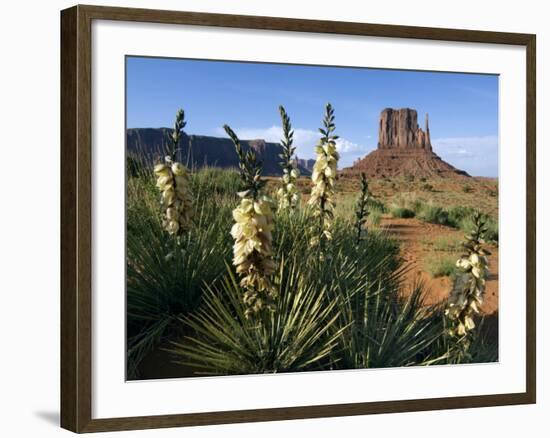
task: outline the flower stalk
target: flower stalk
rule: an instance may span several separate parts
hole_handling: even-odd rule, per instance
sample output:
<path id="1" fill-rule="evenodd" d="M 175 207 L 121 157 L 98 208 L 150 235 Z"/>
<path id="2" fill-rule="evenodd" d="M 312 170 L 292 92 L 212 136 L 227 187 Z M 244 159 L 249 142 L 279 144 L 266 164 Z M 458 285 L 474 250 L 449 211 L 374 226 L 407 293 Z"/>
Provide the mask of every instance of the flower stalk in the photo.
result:
<path id="1" fill-rule="evenodd" d="M 239 159 L 240 174 L 244 187 L 238 194 L 241 199 L 238 207 L 233 210 L 233 217 L 235 222 L 231 230 L 231 234 L 235 241 L 233 248 L 233 264 L 241 278 L 240 285 L 244 289 L 243 300 L 246 306 L 245 314 L 247 318 L 260 315 L 264 310 L 273 310 L 276 291 L 271 282 L 271 277 L 275 270 L 276 265 L 273 259 L 272 232 L 274 224 L 273 213 L 273 201 L 261 192 L 265 183 L 261 178 L 262 164 L 257 161 L 255 153 L 249 149 L 245 154 L 238 138 L 229 126 L 225 125 L 224 129 L 234 143 Z"/>
<path id="2" fill-rule="evenodd" d="M 188 169 L 184 165 L 177 161 L 177 154 L 179 150 L 179 143 L 186 123 L 184 119 L 184 111 L 181 109 L 177 111 L 174 129 L 171 136 L 172 144 L 167 149 L 167 153 L 163 163 L 156 164 L 154 168 L 154 173 L 157 178 L 156 185 L 161 194 L 161 204 L 163 208 L 162 219 L 163 228 L 171 235 L 178 236 L 189 230 L 193 215 L 191 191 L 190 190 Z"/>
<path id="3" fill-rule="evenodd" d="M 356 244 L 359 244 L 362 239 L 363 235 L 368 231 L 364 225 L 366 223 L 369 212 L 368 211 L 368 205 L 369 197 L 368 182 L 365 173 L 361 173 L 361 191 L 360 196 L 357 202 L 356 209 L 355 213 L 356 217 L 355 227 L 356 231 Z"/>
<path id="4" fill-rule="evenodd" d="M 282 149 L 282 153 L 278 155 L 282 160 L 280 163 L 283 174 L 281 178 L 281 186 L 277 192 L 278 202 L 278 207 L 280 211 L 287 210 L 293 210 L 298 206 L 299 200 L 299 194 L 297 188 L 297 180 L 299 176 L 299 172 L 295 158 L 294 160 L 295 148 L 293 145 L 293 138 L 294 132 L 291 124 L 290 119 L 283 106 L 279 106 L 279 110 L 281 118 L 284 138 L 280 142 Z"/>
<path id="5" fill-rule="evenodd" d="M 335 198 L 335 193 L 334 188 L 337 175 L 337 168 L 339 157 L 336 146 L 336 141 L 339 137 L 333 134 L 335 129 L 334 118 L 334 109 L 329 102 L 325 108 L 325 114 L 323 120 L 324 127 L 318 129 L 322 135 L 315 149 L 316 155 L 316 161 L 313 168 L 312 179 L 313 186 L 308 205 L 313 208 L 313 215 L 317 220 L 317 224 L 312 230 L 314 235 L 310 240 L 310 245 L 315 246 L 319 245 L 321 257 L 323 257 L 325 240 L 332 240 L 331 227 L 331 222 L 334 216 Z"/>
<path id="6" fill-rule="evenodd" d="M 483 247 L 484 241 L 483 237 L 487 229 L 486 222 L 480 212 L 476 212 L 473 216 L 473 230 L 466 236 L 463 245 L 467 252 L 456 261 L 456 266 L 461 272 L 456 279 L 447 306 L 445 313 L 450 323 L 449 335 L 456 337 L 464 337 L 475 328 L 474 316 L 480 313 L 479 308 L 483 302 L 488 272 L 488 256 L 490 252 Z"/>

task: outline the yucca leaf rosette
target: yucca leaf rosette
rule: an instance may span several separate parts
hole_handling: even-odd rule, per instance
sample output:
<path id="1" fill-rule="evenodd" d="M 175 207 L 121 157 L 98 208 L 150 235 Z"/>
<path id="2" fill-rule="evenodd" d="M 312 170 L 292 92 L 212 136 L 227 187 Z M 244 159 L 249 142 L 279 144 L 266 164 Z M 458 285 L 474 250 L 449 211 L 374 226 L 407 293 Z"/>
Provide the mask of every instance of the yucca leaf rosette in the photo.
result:
<path id="1" fill-rule="evenodd" d="M 484 219 L 480 213 L 476 212 L 473 217 L 474 230 L 466 236 L 463 245 L 468 252 L 457 260 L 456 265 L 460 272 L 455 281 L 447 306 L 445 313 L 451 324 L 450 335 L 461 337 L 465 336 L 475 328 L 474 316 L 480 313 L 480 307 L 483 302 L 487 277 L 489 272 L 488 267 L 489 263 L 487 257 L 491 253 L 483 247 L 484 241 L 482 237 L 487 230 Z"/>
<path id="2" fill-rule="evenodd" d="M 317 225 L 312 229 L 313 235 L 310 241 L 311 246 L 322 245 L 325 240 L 332 240 L 332 235 L 330 231 L 333 212 L 335 205 L 335 193 L 334 189 L 337 175 L 337 170 L 339 155 L 337 151 L 336 142 L 339 136 L 333 135 L 335 129 L 334 118 L 334 110 L 330 103 L 326 105 L 323 123 L 325 127 L 318 130 L 323 134 L 315 148 L 316 156 L 316 161 L 313 168 L 312 177 L 313 186 L 308 204 L 313 210 L 313 215 L 318 221 Z"/>
<path id="3" fill-rule="evenodd" d="M 293 145 L 293 138 L 294 132 L 291 125 L 290 119 L 283 106 L 279 106 L 279 110 L 282 122 L 284 139 L 280 141 L 282 152 L 279 156 L 282 160 L 280 163 L 283 174 L 281 178 L 281 187 L 277 190 L 278 206 L 279 210 L 285 210 L 297 208 L 299 201 L 299 194 L 297 186 L 297 180 L 300 174 L 298 169 L 296 160 L 294 159 L 295 149 Z"/>

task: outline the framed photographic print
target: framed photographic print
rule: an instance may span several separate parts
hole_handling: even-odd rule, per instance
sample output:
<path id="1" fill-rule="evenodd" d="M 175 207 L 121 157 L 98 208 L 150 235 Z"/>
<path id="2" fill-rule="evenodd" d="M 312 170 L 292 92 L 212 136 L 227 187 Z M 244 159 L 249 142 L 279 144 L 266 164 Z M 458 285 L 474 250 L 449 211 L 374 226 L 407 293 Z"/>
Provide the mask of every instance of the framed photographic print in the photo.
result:
<path id="1" fill-rule="evenodd" d="M 76 6 L 61 12 L 61 427 L 77 432 L 135 429 L 535 403 L 535 162 L 535 35 L 524 34 L 87 6 Z"/>

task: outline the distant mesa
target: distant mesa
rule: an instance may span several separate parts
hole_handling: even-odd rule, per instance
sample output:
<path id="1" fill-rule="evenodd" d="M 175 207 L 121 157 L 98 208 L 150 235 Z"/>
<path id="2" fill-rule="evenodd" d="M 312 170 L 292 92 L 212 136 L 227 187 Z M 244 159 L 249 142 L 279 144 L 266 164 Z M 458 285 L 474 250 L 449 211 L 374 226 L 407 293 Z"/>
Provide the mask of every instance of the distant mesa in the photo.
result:
<path id="1" fill-rule="evenodd" d="M 238 158 L 232 141 L 228 138 L 198 135 L 190 135 L 184 134 L 180 141 L 181 157 L 190 167 L 197 168 L 208 166 L 227 168 L 238 168 Z M 151 162 L 162 157 L 163 144 L 169 144 L 172 130 L 168 128 L 133 128 L 127 130 L 126 146 L 128 155 L 144 157 L 147 161 Z M 279 154 L 283 152 L 280 144 L 268 142 L 261 139 L 240 140 L 244 150 L 253 149 L 263 164 L 263 175 L 281 175 L 280 159 Z M 298 159 L 298 168 L 303 175 L 310 175 L 315 160 Z"/>
<path id="2" fill-rule="evenodd" d="M 424 130 L 419 127 L 416 110 L 408 108 L 396 109 L 387 108 L 381 112 L 379 123 L 379 139 L 377 149 L 356 162 L 352 166 L 341 170 L 343 175 L 352 175 L 363 172 L 372 178 L 381 178 L 411 175 L 421 177 L 469 177 L 467 173 L 454 167 L 441 159 L 432 149 L 428 118 L 426 114 Z M 190 135 L 184 134 L 181 140 L 181 157 L 190 167 L 197 168 L 208 166 L 227 168 L 238 168 L 238 158 L 230 138 L 198 135 Z M 151 163 L 156 159 L 162 158 L 163 145 L 170 143 L 171 128 L 135 128 L 127 130 L 126 144 L 128 156 L 141 156 Z M 241 140 L 244 149 L 253 149 L 263 164 L 263 174 L 272 176 L 281 175 L 280 159 L 279 155 L 282 151 L 280 144 L 259 139 Z M 310 175 L 316 160 L 298 158 L 298 167 L 302 175 Z"/>
<path id="3" fill-rule="evenodd" d="M 297 161 L 298 166 L 306 170 L 310 173 L 312 173 L 314 164 L 315 164 L 316 160 L 314 159 L 302 159 L 298 158 Z"/>
<path id="4" fill-rule="evenodd" d="M 379 137 L 377 149 L 355 163 L 350 167 L 343 170 L 343 174 L 351 174 L 361 172 L 372 178 L 392 177 L 409 175 L 417 177 L 469 177 L 467 173 L 454 167 L 440 158 L 432 149 L 430 134 L 428 115 L 426 114 L 424 130 L 419 127 L 417 111 L 409 108 L 396 109 L 386 108 L 380 113 L 379 128 Z"/>

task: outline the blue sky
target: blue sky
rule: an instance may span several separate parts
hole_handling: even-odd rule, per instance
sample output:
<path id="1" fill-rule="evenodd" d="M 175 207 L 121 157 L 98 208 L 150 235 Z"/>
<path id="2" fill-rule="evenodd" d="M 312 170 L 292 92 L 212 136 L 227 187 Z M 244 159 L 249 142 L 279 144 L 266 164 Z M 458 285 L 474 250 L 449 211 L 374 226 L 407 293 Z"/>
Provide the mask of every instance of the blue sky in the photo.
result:
<path id="1" fill-rule="evenodd" d="M 348 166 L 377 147 L 378 117 L 382 109 L 408 107 L 416 109 L 422 127 L 425 113 L 429 113 L 431 137 L 434 151 L 447 161 L 473 175 L 498 176 L 498 77 L 492 75 L 308 66 L 172 59 L 129 57 L 127 61 L 127 128 L 171 126 L 177 109 L 184 107 L 187 121 L 186 133 L 225 136 L 222 125 L 228 123 L 242 139 L 258 138 L 278 142 L 281 137 L 280 119 L 277 108 L 280 104 L 284 105 L 291 118 L 294 129 L 298 156 L 302 158 L 312 158 L 325 103 L 330 101 L 335 108 L 336 132 L 340 137 L 341 167 Z"/>

